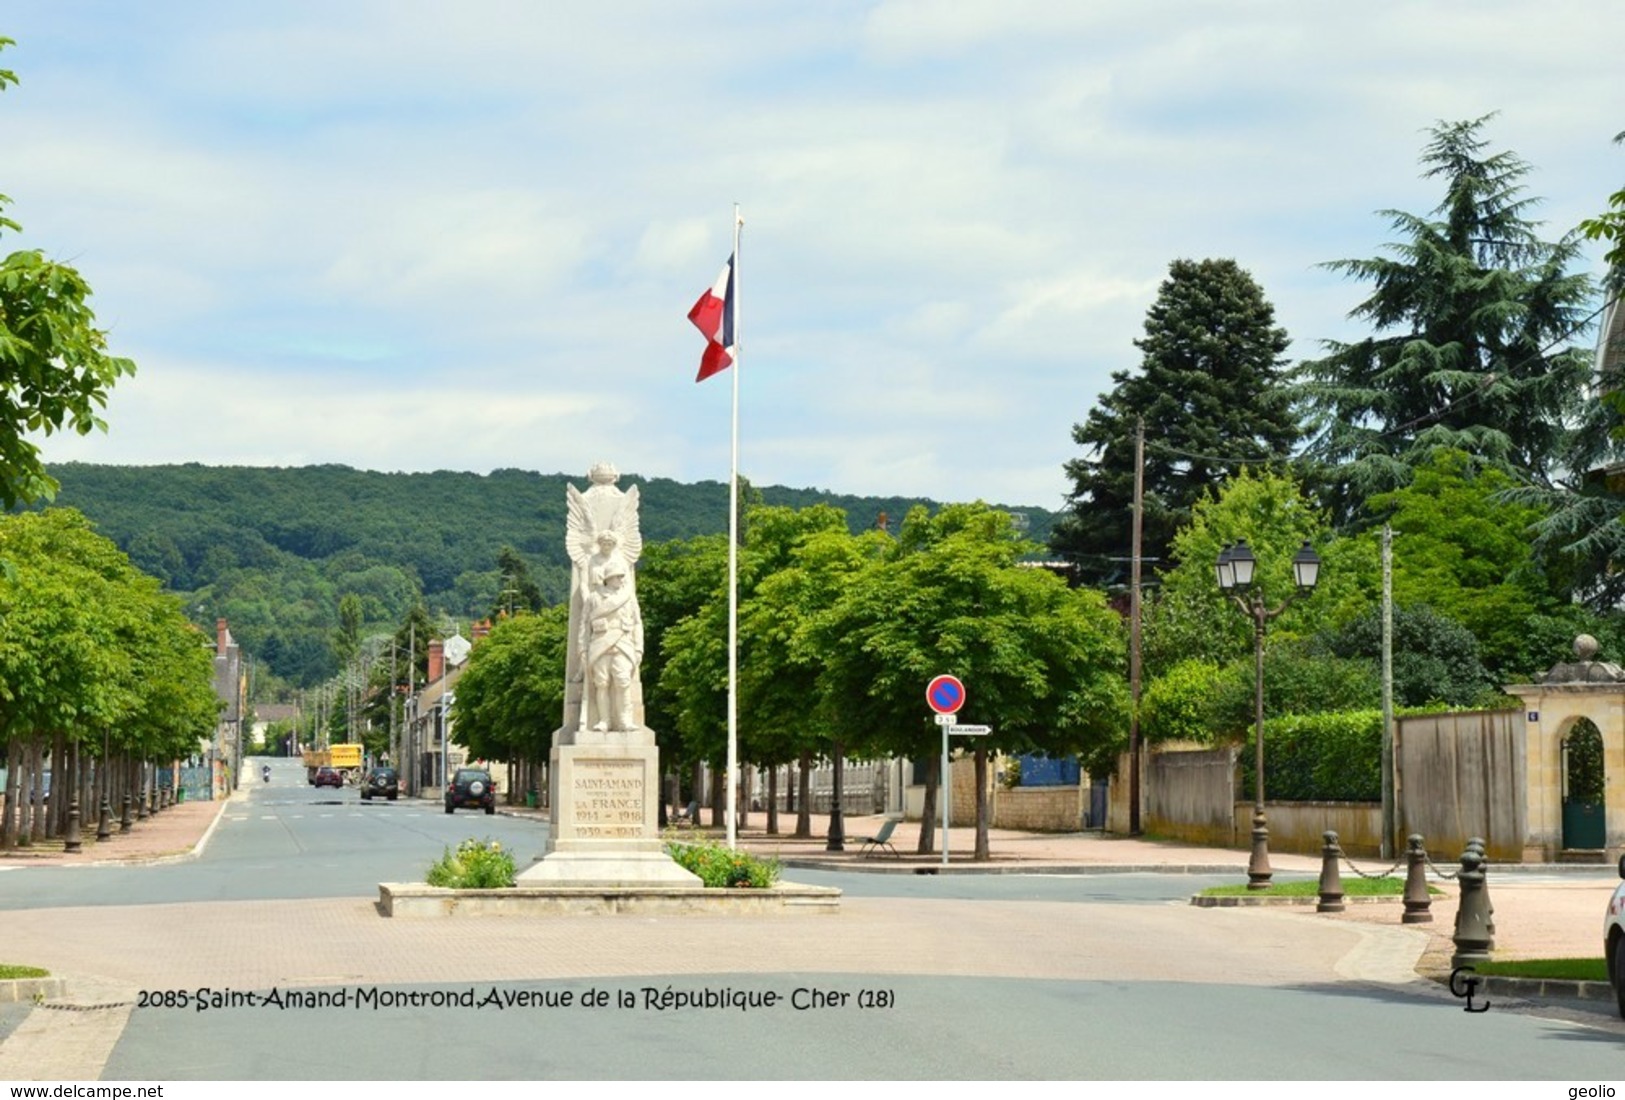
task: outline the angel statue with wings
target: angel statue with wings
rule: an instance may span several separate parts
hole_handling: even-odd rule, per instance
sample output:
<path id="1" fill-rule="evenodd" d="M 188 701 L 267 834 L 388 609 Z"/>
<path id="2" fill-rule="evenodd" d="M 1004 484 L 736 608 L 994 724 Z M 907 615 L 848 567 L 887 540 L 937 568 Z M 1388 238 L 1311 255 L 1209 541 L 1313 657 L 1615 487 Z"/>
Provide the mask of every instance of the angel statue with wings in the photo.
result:
<path id="1" fill-rule="evenodd" d="M 577 731 L 634 731 L 642 725 L 642 699 L 638 672 L 644 649 L 643 625 L 636 595 L 634 566 L 641 553 L 637 486 L 624 493 L 614 486 L 619 474 L 608 463 L 599 463 L 589 473 L 590 486 L 584 493 L 567 484 L 567 547 L 573 563 L 570 620 L 570 652 L 567 661 L 566 727 L 571 726 L 571 705 L 576 706 Z"/>

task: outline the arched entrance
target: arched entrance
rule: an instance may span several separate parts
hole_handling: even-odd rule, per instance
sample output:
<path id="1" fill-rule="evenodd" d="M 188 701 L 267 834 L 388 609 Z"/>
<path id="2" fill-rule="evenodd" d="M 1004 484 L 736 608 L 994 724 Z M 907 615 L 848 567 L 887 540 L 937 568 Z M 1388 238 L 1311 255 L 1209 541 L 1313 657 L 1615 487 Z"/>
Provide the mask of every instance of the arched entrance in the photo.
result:
<path id="1" fill-rule="evenodd" d="M 1562 840 L 1564 850 L 1600 850 L 1606 848 L 1605 811 L 1605 774 L 1601 730 L 1588 718 L 1581 718 L 1574 722 L 1560 742 L 1561 772 L 1563 780 L 1562 819 Z"/>
<path id="2" fill-rule="evenodd" d="M 1505 690 L 1521 700 L 1525 714 L 1525 861 L 1577 860 L 1602 862 L 1625 851 L 1625 667 L 1596 659 L 1599 643 L 1584 634 L 1574 640 L 1574 661 L 1559 662 L 1533 683 L 1508 685 Z"/>

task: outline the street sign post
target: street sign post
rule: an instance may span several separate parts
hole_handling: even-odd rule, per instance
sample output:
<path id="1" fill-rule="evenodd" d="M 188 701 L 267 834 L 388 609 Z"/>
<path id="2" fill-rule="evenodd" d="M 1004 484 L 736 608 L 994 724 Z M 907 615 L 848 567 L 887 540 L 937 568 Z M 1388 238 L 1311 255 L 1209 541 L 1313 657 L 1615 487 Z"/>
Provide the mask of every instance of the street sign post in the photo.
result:
<path id="1" fill-rule="evenodd" d="M 986 736 L 992 732 L 991 726 L 978 724 L 958 724 L 955 717 L 964 704 L 967 692 L 962 681 L 950 674 L 942 674 L 932 678 L 926 689 L 927 702 L 935 712 L 935 721 L 942 730 L 942 752 L 939 785 L 939 792 L 942 808 L 942 863 L 945 867 L 949 862 L 949 832 L 951 787 L 949 745 L 949 736 Z"/>

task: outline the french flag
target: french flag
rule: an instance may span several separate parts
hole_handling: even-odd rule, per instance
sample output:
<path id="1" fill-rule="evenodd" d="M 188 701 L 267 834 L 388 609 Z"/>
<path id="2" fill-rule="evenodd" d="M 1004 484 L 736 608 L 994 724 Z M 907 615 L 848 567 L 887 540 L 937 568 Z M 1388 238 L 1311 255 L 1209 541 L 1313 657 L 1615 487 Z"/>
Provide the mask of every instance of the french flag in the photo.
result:
<path id="1" fill-rule="evenodd" d="M 696 380 L 702 381 L 732 366 L 735 360 L 734 323 L 734 257 L 730 256 L 726 264 L 712 286 L 703 293 L 688 313 L 688 318 L 708 340 Z"/>

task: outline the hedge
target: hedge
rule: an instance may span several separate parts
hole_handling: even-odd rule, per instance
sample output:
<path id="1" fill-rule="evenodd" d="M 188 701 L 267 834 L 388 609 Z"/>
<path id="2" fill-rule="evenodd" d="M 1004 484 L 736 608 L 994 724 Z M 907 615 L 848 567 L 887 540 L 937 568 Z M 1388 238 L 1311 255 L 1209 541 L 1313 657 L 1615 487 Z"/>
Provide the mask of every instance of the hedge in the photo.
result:
<path id="1" fill-rule="evenodd" d="M 1381 744 L 1382 722 L 1380 709 L 1301 715 L 1285 715 L 1265 721 L 1265 747 L 1266 797 L 1273 801 L 1381 801 Z M 1252 797 L 1254 749 L 1250 735 L 1240 757 L 1243 797 Z"/>

